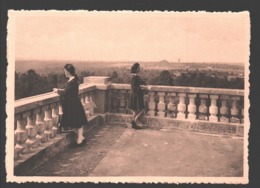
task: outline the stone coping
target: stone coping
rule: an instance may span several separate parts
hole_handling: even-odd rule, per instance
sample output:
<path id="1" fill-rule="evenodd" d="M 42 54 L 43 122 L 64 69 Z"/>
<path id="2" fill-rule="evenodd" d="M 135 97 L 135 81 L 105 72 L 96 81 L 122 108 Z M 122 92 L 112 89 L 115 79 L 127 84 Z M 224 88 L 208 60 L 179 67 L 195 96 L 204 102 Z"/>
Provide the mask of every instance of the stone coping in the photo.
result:
<path id="1" fill-rule="evenodd" d="M 188 87 L 170 86 L 161 86 L 155 85 L 157 86 L 151 85 L 147 85 L 149 86 L 143 86 L 143 88 L 148 90 L 151 91 L 170 92 L 185 93 L 204 94 L 210 94 L 215 95 L 213 94 L 220 95 L 227 95 L 244 96 L 244 90 L 232 89 L 213 88 L 192 87 Z M 128 84 L 111 84 L 111 89 L 130 89 L 130 85 Z"/>
<path id="2" fill-rule="evenodd" d="M 19 113 L 34 109 L 42 106 L 57 102 L 59 101 L 59 95 L 55 93 L 51 92 L 43 94 L 40 95 L 37 95 L 30 97 L 25 98 L 18 100 L 15 101 L 15 112 L 16 114 Z M 96 86 L 91 84 L 81 84 L 79 87 L 79 94 L 81 94 L 92 91 L 96 89 Z"/>
<path id="3" fill-rule="evenodd" d="M 87 76 L 89 77 L 84 77 L 83 82 L 85 83 L 100 84 L 106 84 L 106 85 L 111 83 L 111 78 L 107 76 Z"/>

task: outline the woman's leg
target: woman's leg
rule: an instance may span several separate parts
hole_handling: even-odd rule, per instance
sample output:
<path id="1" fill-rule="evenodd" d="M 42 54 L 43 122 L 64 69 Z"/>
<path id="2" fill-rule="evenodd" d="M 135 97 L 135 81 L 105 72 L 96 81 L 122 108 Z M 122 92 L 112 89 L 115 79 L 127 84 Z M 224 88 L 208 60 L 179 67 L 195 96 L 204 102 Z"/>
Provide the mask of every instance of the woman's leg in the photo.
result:
<path id="1" fill-rule="evenodd" d="M 130 109 L 130 110 L 134 117 L 135 119 L 136 113 L 134 110 Z"/>
<path id="2" fill-rule="evenodd" d="M 83 135 L 83 126 L 77 129 L 77 144 L 83 143 L 81 142 L 85 139 Z"/>
<path id="3" fill-rule="evenodd" d="M 146 109 L 143 109 L 138 113 L 137 114 L 134 118 L 135 123 L 143 114 L 144 114 L 145 110 Z"/>

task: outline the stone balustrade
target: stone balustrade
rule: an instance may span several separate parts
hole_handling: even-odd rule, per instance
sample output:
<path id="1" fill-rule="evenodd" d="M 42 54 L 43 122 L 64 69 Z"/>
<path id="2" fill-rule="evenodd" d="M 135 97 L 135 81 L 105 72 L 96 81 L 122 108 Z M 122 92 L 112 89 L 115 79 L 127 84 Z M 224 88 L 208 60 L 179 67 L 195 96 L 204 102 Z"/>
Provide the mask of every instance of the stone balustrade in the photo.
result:
<path id="1" fill-rule="evenodd" d="M 234 123 L 243 125 L 244 107 L 244 90 L 222 89 L 183 87 L 167 86 L 147 86 L 144 99 L 145 103 L 147 117 L 160 118 L 169 118 L 183 120 L 196 121 L 198 120 L 212 122 L 221 122 L 230 124 Z M 45 143 L 55 138 L 58 128 L 59 119 L 62 114 L 62 110 L 58 95 L 54 93 L 48 93 L 31 97 L 15 101 L 14 158 L 15 162 L 23 159 L 23 156 L 30 154 L 39 148 Z M 84 83 L 79 86 L 79 97 L 85 110 L 86 116 L 91 116 L 95 113 L 105 114 L 106 113 L 116 113 L 131 114 L 128 106 L 129 102 L 130 88 L 130 84 L 111 84 L 108 77 L 88 77 L 84 79 Z"/>
<path id="2" fill-rule="evenodd" d="M 15 116 L 14 147 L 14 161 L 22 160 L 24 155 L 30 154 L 40 148 L 42 144 L 54 139 L 57 133 L 59 120 L 62 114 L 62 110 L 58 95 L 54 93 L 45 93 L 47 94 L 39 95 L 15 101 Z M 92 99 L 96 86 L 94 85 L 81 84 L 79 90 L 79 96 L 83 105 L 87 117 L 93 115 L 94 111 L 94 105 Z"/>
<path id="3" fill-rule="evenodd" d="M 243 124 L 243 118 L 244 106 L 243 102 L 244 94 L 244 90 L 224 89 L 206 88 L 163 86 L 147 86 L 145 90 L 149 92 L 144 97 L 148 117 L 156 117 L 161 118 L 168 117 L 182 120 L 185 119 L 193 121 L 198 120 L 214 122 L 233 123 Z M 124 84 L 112 84 L 110 88 L 111 89 L 110 94 L 111 101 L 110 112 L 115 113 L 124 112 L 128 113 L 129 112 L 128 108 L 130 85 Z"/>

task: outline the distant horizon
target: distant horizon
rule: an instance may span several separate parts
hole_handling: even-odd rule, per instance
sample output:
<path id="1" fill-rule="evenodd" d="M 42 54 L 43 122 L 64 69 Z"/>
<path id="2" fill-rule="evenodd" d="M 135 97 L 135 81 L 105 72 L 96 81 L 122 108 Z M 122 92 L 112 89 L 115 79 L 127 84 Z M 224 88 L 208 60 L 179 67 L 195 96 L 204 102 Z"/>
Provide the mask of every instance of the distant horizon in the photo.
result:
<path id="1" fill-rule="evenodd" d="M 17 59 L 14 61 L 34 61 L 48 62 L 52 61 L 57 63 L 60 62 L 60 63 L 65 62 L 73 62 L 77 63 L 90 62 L 102 62 L 107 63 L 111 62 L 116 63 L 118 62 L 123 63 L 139 62 L 144 63 L 154 62 L 154 63 L 163 61 L 167 61 L 169 63 L 207 63 L 205 64 L 210 63 L 215 64 L 213 63 L 228 64 L 245 64 L 245 62 L 207 62 L 203 61 L 199 62 L 191 61 L 179 61 L 181 62 L 175 61 L 169 61 L 165 59 L 157 61 L 155 60 L 140 61 L 122 60 L 105 60 L 107 61 L 101 60 L 50 60 L 32 59 Z"/>

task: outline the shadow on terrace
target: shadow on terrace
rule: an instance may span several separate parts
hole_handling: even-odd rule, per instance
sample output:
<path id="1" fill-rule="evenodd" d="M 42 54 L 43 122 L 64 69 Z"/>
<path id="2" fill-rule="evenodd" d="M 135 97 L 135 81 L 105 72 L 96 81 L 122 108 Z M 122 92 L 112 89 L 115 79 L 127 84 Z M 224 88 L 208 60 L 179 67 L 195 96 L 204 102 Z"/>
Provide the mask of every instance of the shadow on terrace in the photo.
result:
<path id="1" fill-rule="evenodd" d="M 75 176 L 143 176 L 147 175 L 158 176 L 243 176 L 243 137 L 244 123 L 243 119 L 244 105 L 244 90 L 160 86 L 148 86 L 148 92 L 145 96 L 145 101 L 147 112 L 143 120 L 146 127 L 142 130 L 135 130 L 127 126 L 133 117 L 128 110 L 128 98 L 130 91 L 130 84 L 111 84 L 109 77 L 84 77 L 84 83 L 80 85 L 79 96 L 89 120 L 89 124 L 84 133 L 88 142 L 84 148 L 73 150 L 67 148 L 73 139 L 73 132 L 57 134 L 58 118 L 62 115 L 62 111 L 57 94 L 48 93 L 15 101 L 14 150 L 14 175 Z M 69 162 L 74 164 L 72 169 Z"/>

